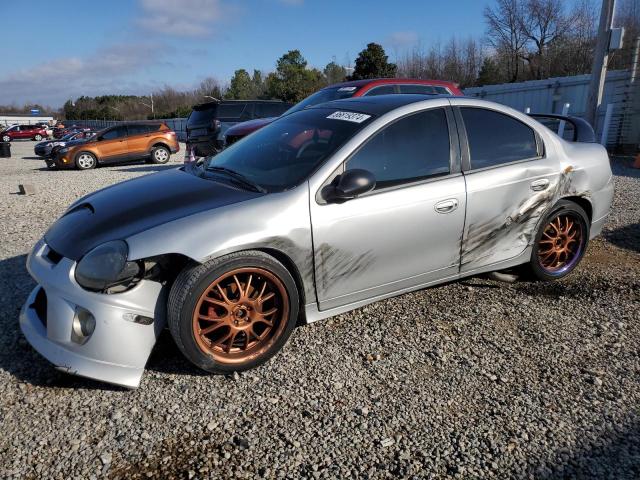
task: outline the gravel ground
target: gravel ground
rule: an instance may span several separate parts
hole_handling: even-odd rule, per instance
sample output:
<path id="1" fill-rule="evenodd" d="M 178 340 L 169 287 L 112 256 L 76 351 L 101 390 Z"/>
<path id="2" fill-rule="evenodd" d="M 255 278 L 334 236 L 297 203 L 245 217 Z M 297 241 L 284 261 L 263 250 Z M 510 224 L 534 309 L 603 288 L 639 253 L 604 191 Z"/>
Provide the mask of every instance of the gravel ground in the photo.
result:
<path id="1" fill-rule="evenodd" d="M 387 300 L 296 330 L 284 350 L 265 366 L 234 377 L 204 376 L 181 357 L 169 335 L 165 333 L 154 351 L 140 389 L 128 391 L 57 372 L 22 339 L 17 322 L 18 312 L 33 284 L 24 267 L 26 253 L 63 209 L 77 197 L 108 184 L 168 167 L 141 164 L 84 171 L 45 172 L 43 162 L 32 157 L 32 142 L 13 144 L 14 159 L 0 159 L 0 478 L 165 478 L 278 477 L 299 478 L 392 477 L 415 478 L 640 478 L 640 198 L 640 171 L 628 168 L 628 160 L 616 160 L 616 202 L 604 235 L 591 244 L 585 260 L 571 277 L 553 284 L 518 282 L 510 285 L 477 277 Z M 35 185 L 35 196 L 17 195 L 19 182 Z"/>

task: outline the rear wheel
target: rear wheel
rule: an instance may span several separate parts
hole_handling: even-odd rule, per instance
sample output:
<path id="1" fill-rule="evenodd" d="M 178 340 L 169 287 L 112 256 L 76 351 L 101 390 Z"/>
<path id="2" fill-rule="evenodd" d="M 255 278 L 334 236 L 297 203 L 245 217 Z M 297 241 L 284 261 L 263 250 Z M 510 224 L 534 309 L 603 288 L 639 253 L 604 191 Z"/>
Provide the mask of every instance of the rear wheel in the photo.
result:
<path id="1" fill-rule="evenodd" d="M 43 137 L 41 136 L 43 135 L 38 134 L 36 136 L 35 134 L 34 140 L 37 141 L 41 141 Z"/>
<path id="2" fill-rule="evenodd" d="M 198 266 L 185 269 L 177 278 L 171 290 L 168 305 L 168 321 L 171 332 L 179 348 L 190 361 L 200 368 L 213 373 L 223 374 L 250 369 L 267 361 L 283 346 L 296 324 L 298 312 L 299 298 L 295 283 L 291 275 L 282 264 L 272 257 L 261 252 L 251 251 L 229 255 Z"/>
<path id="3" fill-rule="evenodd" d="M 589 233 L 589 221 L 586 212 L 578 205 L 572 202 L 563 200 L 559 202 L 552 212 L 545 218 L 536 236 L 529 266 L 532 272 L 538 279 L 548 281 L 565 277 L 578 265 L 584 255 L 588 243 Z"/>
<path id="4" fill-rule="evenodd" d="M 163 146 L 155 146 L 151 151 L 151 162 L 158 164 L 164 164 L 168 162 L 170 158 L 171 153 L 170 153 L 169 149 Z"/>
<path id="5" fill-rule="evenodd" d="M 86 170 L 91 169 L 96 167 L 97 163 L 97 159 L 92 153 L 88 152 L 81 152 L 76 156 L 75 163 L 77 168 L 81 170 Z"/>

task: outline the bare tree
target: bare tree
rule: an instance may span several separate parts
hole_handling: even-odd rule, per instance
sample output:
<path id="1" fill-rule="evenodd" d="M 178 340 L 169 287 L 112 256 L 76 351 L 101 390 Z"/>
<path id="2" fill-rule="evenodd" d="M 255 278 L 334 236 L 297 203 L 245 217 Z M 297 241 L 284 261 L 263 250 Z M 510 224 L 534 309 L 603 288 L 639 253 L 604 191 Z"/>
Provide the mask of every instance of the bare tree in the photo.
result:
<path id="1" fill-rule="evenodd" d="M 490 46 L 494 49 L 496 53 L 502 56 L 508 60 L 507 71 L 511 82 L 517 81 L 519 76 L 521 60 L 524 53 L 525 46 L 528 40 L 527 36 L 523 31 L 522 27 L 524 15 L 522 1 L 518 0 L 497 0 L 495 7 L 486 7 L 484 11 L 484 15 L 487 26 L 486 38 Z"/>

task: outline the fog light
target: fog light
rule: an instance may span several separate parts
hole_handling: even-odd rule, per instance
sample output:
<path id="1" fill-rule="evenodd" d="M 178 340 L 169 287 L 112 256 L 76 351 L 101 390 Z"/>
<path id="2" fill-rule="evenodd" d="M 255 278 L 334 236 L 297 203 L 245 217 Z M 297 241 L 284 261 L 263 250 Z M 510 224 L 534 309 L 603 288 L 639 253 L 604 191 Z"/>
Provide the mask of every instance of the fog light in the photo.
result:
<path id="1" fill-rule="evenodd" d="M 71 338 L 75 343 L 84 344 L 94 332 L 96 323 L 94 316 L 87 310 L 77 306 L 73 321 Z"/>

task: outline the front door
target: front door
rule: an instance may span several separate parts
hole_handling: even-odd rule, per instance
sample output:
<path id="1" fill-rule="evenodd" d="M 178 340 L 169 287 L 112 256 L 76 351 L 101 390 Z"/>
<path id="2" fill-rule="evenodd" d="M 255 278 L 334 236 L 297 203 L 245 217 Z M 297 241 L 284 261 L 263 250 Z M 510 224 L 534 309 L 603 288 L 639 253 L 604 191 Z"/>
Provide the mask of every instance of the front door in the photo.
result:
<path id="1" fill-rule="evenodd" d="M 126 159 L 128 154 L 127 131 L 126 126 L 116 126 L 104 133 L 98 140 L 97 147 L 101 163 L 102 162 L 107 163 L 116 161 Z"/>
<path id="2" fill-rule="evenodd" d="M 320 309 L 324 310 L 373 298 L 458 274 L 461 237 L 465 213 L 465 182 L 461 174 L 455 171 L 447 117 L 444 108 L 434 108 L 404 117 L 376 133 L 344 163 L 344 169 L 365 169 L 374 174 L 377 182 L 375 190 L 360 197 L 341 203 L 324 203 L 312 197 L 311 208 L 316 286 Z"/>
<path id="3" fill-rule="evenodd" d="M 568 186 L 565 178 L 558 176 L 559 160 L 550 152 L 545 152 L 542 141 L 531 127 L 517 118 L 495 110 L 469 106 L 460 106 L 458 119 L 464 124 L 468 146 L 469 163 L 465 168 L 465 177 L 467 185 L 467 215 L 461 255 L 461 272 L 470 272 L 483 267 L 507 261 L 523 253 L 534 237 L 539 220 L 557 199 L 559 193 Z M 465 100 L 458 100 L 464 105 Z"/>

